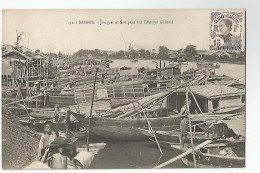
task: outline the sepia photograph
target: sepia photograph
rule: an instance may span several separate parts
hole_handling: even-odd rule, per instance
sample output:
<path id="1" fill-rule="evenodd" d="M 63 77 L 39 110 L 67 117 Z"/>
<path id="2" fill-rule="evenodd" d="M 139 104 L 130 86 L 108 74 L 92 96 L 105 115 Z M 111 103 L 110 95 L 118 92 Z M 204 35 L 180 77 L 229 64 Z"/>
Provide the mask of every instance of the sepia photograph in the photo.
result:
<path id="1" fill-rule="evenodd" d="M 246 168 L 246 154 L 246 9 L 203 9 L 193 9 L 153 9 L 131 9 L 60 10 L 42 9 L 2 9 L 2 49 L 1 53 L 2 121 L 2 170 L 97 169 L 165 169 L 190 168 Z"/>

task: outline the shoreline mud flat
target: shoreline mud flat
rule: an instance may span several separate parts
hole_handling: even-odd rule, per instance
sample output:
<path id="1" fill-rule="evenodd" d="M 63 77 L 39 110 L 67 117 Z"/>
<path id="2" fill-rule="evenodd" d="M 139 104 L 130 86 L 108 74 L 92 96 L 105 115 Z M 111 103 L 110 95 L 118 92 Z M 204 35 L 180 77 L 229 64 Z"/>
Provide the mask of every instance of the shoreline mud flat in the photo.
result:
<path id="1" fill-rule="evenodd" d="M 21 169 L 26 166 L 27 166 L 32 162 L 34 161 L 37 155 L 38 144 L 39 138 L 40 136 L 35 133 L 34 132 L 30 133 L 31 130 L 27 127 L 22 127 L 24 126 L 19 125 L 17 120 L 19 117 L 5 110 L 2 110 L 2 168 L 3 170 L 8 169 L 8 170 L 13 169 Z"/>

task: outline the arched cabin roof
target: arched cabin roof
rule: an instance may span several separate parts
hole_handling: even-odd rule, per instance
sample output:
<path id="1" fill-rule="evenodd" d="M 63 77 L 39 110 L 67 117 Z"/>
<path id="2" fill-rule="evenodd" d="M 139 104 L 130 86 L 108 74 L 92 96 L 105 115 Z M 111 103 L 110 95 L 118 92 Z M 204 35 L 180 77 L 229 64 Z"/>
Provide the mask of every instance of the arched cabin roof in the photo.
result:
<path id="1" fill-rule="evenodd" d="M 208 99 L 212 99 L 224 97 L 228 97 L 240 95 L 244 95 L 245 93 L 246 92 L 242 89 L 234 88 L 235 87 L 230 87 L 223 85 L 199 85 L 197 86 L 191 86 L 190 88 L 194 95 L 196 95 L 207 98 Z M 185 88 L 182 88 L 177 90 L 177 93 L 184 93 L 186 92 Z"/>

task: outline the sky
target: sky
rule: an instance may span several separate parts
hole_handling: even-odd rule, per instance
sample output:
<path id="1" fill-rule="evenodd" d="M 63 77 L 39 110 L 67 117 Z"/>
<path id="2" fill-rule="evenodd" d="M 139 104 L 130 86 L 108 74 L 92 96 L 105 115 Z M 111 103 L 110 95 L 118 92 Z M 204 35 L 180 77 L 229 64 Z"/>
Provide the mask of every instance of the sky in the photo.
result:
<path id="1" fill-rule="evenodd" d="M 39 49 L 43 52 L 61 52 L 71 54 L 81 49 L 86 49 L 117 50 L 127 50 L 129 44 L 131 43 L 134 49 L 138 50 L 142 48 L 147 50 L 156 49 L 160 46 L 165 46 L 172 50 L 177 50 L 185 47 L 189 44 L 197 45 L 197 49 L 209 50 L 210 40 L 210 11 L 204 10 L 3 10 L 2 25 L 2 43 L 14 45 L 16 38 L 16 31 L 23 32 L 22 39 L 20 45 L 27 47 L 33 50 Z M 116 24 L 115 22 L 126 21 L 134 21 L 136 24 Z M 79 21 L 94 21 L 96 24 L 79 24 Z M 115 23 L 107 25 L 105 24 L 100 25 L 100 20 L 105 21 L 113 22 Z M 147 24 L 143 22 L 147 20 L 150 21 L 158 21 L 158 24 Z M 160 24 L 160 20 L 169 21 L 169 24 Z M 137 24 L 137 21 L 142 21 L 142 24 Z M 75 24 L 70 24 L 72 22 Z"/>

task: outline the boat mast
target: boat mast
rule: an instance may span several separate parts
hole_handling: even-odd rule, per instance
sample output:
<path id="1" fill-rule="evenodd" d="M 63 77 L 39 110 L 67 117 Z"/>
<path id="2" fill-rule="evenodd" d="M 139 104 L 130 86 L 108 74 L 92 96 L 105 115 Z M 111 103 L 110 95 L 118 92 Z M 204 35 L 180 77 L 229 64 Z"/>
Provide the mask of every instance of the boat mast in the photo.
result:
<path id="1" fill-rule="evenodd" d="M 94 80 L 93 91 L 92 95 L 91 106 L 89 120 L 89 126 L 87 136 L 87 150 L 89 153 L 89 141 L 90 135 L 91 125 L 92 113 L 93 109 L 93 105 L 95 93 L 96 82 L 97 78 L 98 68 L 96 68 L 95 79 Z"/>

